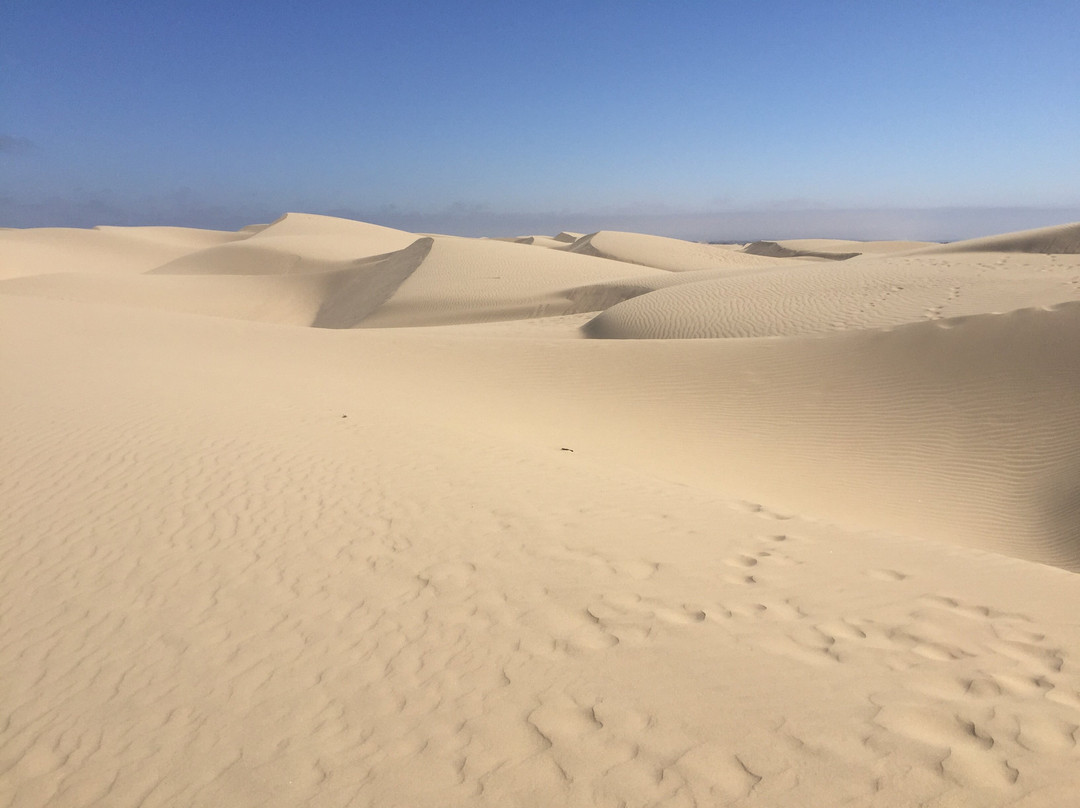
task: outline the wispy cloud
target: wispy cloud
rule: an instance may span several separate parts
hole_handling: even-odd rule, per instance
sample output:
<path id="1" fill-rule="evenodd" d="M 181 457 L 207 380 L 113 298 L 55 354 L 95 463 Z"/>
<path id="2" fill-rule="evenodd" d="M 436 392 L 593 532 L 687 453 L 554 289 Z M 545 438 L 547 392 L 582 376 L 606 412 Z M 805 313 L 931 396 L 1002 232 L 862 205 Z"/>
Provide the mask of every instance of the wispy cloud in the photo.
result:
<path id="1" fill-rule="evenodd" d="M 0 133 L 0 153 L 15 154 L 26 154 L 34 150 L 35 144 L 27 138 Z"/>

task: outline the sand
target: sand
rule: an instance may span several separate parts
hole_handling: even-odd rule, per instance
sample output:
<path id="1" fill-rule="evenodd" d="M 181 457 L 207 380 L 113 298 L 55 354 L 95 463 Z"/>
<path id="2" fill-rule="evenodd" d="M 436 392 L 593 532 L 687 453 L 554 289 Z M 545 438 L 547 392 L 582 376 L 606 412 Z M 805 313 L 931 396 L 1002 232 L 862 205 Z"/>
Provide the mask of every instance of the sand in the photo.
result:
<path id="1" fill-rule="evenodd" d="M 166 228 L 0 230 L 0 457 L 0 806 L 1069 806 L 1080 791 L 1080 224 L 951 244 L 777 241 L 774 246 L 704 245 L 614 231 L 497 240 L 414 234 L 328 217 L 294 214 L 234 233 Z"/>

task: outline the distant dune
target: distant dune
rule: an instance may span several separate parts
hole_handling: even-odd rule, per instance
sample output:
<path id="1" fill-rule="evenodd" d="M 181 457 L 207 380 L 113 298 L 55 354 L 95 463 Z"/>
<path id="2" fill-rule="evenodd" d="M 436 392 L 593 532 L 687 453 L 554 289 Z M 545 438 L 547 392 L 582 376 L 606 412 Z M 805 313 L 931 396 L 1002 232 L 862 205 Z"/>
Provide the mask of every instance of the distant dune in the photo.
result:
<path id="1" fill-rule="evenodd" d="M 1066 225 L 1049 227 L 955 242 L 948 244 L 931 247 L 926 251 L 946 254 L 958 252 L 989 252 L 1053 254 L 1080 254 L 1080 223 Z"/>
<path id="2" fill-rule="evenodd" d="M 775 261 L 767 257 L 738 252 L 727 246 L 689 242 L 670 238 L 632 233 L 603 231 L 580 237 L 565 248 L 571 252 L 607 258 L 677 272 L 701 270 L 718 270 L 756 268 L 774 265 Z"/>
<path id="3" fill-rule="evenodd" d="M 231 233 L 180 228 L 0 229 L 0 441 L 6 474 L 0 477 L 0 805 L 20 806 L 648 806 L 1067 806 L 1080 788 L 1080 223 L 943 244 L 802 239 L 719 246 L 617 231 L 477 239 L 396 230 L 344 219 L 294 213 Z"/>
<path id="4" fill-rule="evenodd" d="M 1005 261 L 993 253 L 959 252 L 946 259 L 936 249 L 897 254 L 868 253 L 841 261 L 805 263 L 802 256 L 790 259 L 780 268 L 671 286 L 607 309 L 585 327 L 588 334 L 595 337 L 680 339 L 697 338 L 792 336 L 856 329 L 890 328 L 909 323 L 988 313 L 1003 313 L 1022 308 L 1051 306 L 1077 299 L 1076 279 L 1055 254 L 1020 253 Z"/>

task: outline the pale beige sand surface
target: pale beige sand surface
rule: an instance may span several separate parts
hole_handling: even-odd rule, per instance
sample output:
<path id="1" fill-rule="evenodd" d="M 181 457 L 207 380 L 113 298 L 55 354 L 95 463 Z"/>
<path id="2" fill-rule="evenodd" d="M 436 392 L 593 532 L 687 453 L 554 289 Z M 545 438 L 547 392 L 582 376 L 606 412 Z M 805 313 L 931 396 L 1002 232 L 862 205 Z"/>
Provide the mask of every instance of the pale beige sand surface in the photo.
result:
<path id="1" fill-rule="evenodd" d="M 701 270 L 722 270 L 756 268 L 776 265 L 779 261 L 776 257 L 756 255 L 734 250 L 726 245 L 695 243 L 659 236 L 611 231 L 602 231 L 582 236 L 566 246 L 567 251 L 587 255 L 603 257 L 678 272 Z"/>
<path id="2" fill-rule="evenodd" d="M 112 274 L 145 272 L 173 259 L 200 249 L 221 245 L 246 238 L 246 234 L 164 227 L 140 227 L 134 228 L 101 227 L 90 230 L 66 228 L 14 229 L 0 229 L 0 279 L 51 272 L 104 273 Z"/>
<path id="3" fill-rule="evenodd" d="M 1073 255 L 1035 254 L 958 253 L 950 255 L 919 253 L 911 256 L 861 256 L 841 261 L 824 261 L 806 264 L 795 258 L 781 268 L 672 285 L 608 308 L 589 327 L 590 336 L 626 338 L 696 338 L 793 336 L 851 330 L 877 330 L 917 322 L 931 322 L 952 317 L 1008 312 L 1023 308 L 1045 308 L 1080 299 L 1080 260 Z"/>
<path id="4" fill-rule="evenodd" d="M 945 245 L 937 245 L 926 250 L 941 253 L 966 252 L 1018 252 L 1052 254 L 1080 254 L 1080 222 L 1075 224 L 1043 228 L 960 241 Z"/>
<path id="5" fill-rule="evenodd" d="M 850 253 L 869 254 L 889 253 L 907 251 L 936 245 L 931 242 L 909 241 L 863 241 L 832 239 L 794 239 L 775 242 L 782 247 L 796 251 L 800 250 L 840 254 Z"/>
<path id="6" fill-rule="evenodd" d="M 798 239 L 800 240 L 759 241 L 748 244 L 743 248 L 743 252 L 756 255 L 785 258 L 796 258 L 830 260 L 845 260 L 862 255 L 882 254 L 908 252 L 922 248 L 941 246 L 930 242 L 904 241 L 887 241 L 871 242 L 825 239 Z"/>
<path id="7" fill-rule="evenodd" d="M 977 249 L 873 247 L 846 261 L 731 255 L 701 267 L 699 245 L 676 245 L 665 260 L 655 237 L 611 236 L 618 259 L 524 243 L 407 234 L 343 220 L 295 215 L 234 234 L 178 230 L 0 231 L 0 413 L 0 806 L 114 806 L 1067 806 L 1080 790 L 1080 581 L 1080 266 L 1068 227 L 983 242 Z"/>

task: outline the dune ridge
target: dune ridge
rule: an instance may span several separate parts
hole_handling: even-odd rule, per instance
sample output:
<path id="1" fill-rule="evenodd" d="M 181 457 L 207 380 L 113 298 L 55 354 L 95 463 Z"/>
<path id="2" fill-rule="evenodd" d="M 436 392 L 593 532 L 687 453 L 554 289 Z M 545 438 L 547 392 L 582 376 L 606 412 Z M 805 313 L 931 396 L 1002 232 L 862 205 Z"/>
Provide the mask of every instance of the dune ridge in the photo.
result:
<path id="1" fill-rule="evenodd" d="M 756 242 L 760 244 L 774 243 L 781 248 L 797 252 L 806 251 L 819 253 L 823 257 L 833 257 L 839 254 L 857 253 L 861 255 L 906 252 L 925 247 L 940 246 L 933 242 L 910 241 L 906 240 L 880 241 L 863 241 L 836 239 L 812 239 L 786 239 L 774 242 Z"/>
<path id="2" fill-rule="evenodd" d="M 612 261 L 560 254 L 554 259 L 504 246 L 501 242 L 472 241 L 445 237 L 419 237 L 402 250 L 350 260 L 302 255 L 295 251 L 297 238 L 319 239 L 319 233 L 289 237 L 294 246 L 285 251 L 251 244 L 251 240 L 190 254 L 139 275 L 89 275 L 82 273 L 51 273 L 0 280 L 0 291 L 10 294 L 103 302 L 290 325 L 310 325 L 321 328 L 401 327 L 512 320 L 592 312 L 668 283 L 666 273 Z M 362 253 L 373 248 L 365 232 L 355 250 Z M 341 255 L 348 247 L 334 244 L 330 254 Z M 453 293 L 442 293 L 452 277 Z"/>
<path id="3" fill-rule="evenodd" d="M 390 253 L 407 247 L 417 239 L 416 235 L 375 225 L 350 220 L 304 214 L 288 213 L 268 225 L 244 232 L 242 240 L 187 254 L 151 269 L 152 274 L 286 274 L 325 271 L 327 262 L 338 262 Z"/>
<path id="4" fill-rule="evenodd" d="M 988 252 L 1060 254 L 1075 254 L 1080 252 L 1080 222 L 965 240 L 927 248 L 925 252 L 943 253 L 968 252 Z"/>
<path id="5" fill-rule="evenodd" d="M 564 249 L 570 252 L 612 259 L 673 272 L 759 268 L 776 264 L 775 257 L 756 255 L 734 250 L 724 245 L 707 244 L 649 235 L 612 231 L 600 231 L 577 238 Z"/>
<path id="6" fill-rule="evenodd" d="M 743 247 L 743 252 L 748 254 L 782 258 L 800 257 L 805 258 L 820 258 L 828 260 L 846 260 L 862 253 L 856 251 L 850 252 L 804 248 L 781 244 L 773 241 L 756 241 Z"/>
<path id="7" fill-rule="evenodd" d="M 40 274 L 43 270 L 101 274 L 140 273 L 192 252 L 246 238 L 243 233 L 163 227 L 140 227 L 136 228 L 100 227 L 88 230 L 71 228 L 9 229 L 0 231 L 0 279 Z"/>
<path id="8" fill-rule="evenodd" d="M 654 338 L 669 339 L 788 336 L 854 329 L 886 328 L 914 322 L 1040 306 L 1051 306 L 1078 298 L 1076 268 L 1052 255 L 1031 254 L 1007 263 L 976 254 L 960 262 L 952 262 L 921 252 L 899 256 L 865 256 L 838 262 L 817 263 L 707 279 L 667 287 L 607 309 L 584 328 L 588 336 L 630 339 Z"/>

